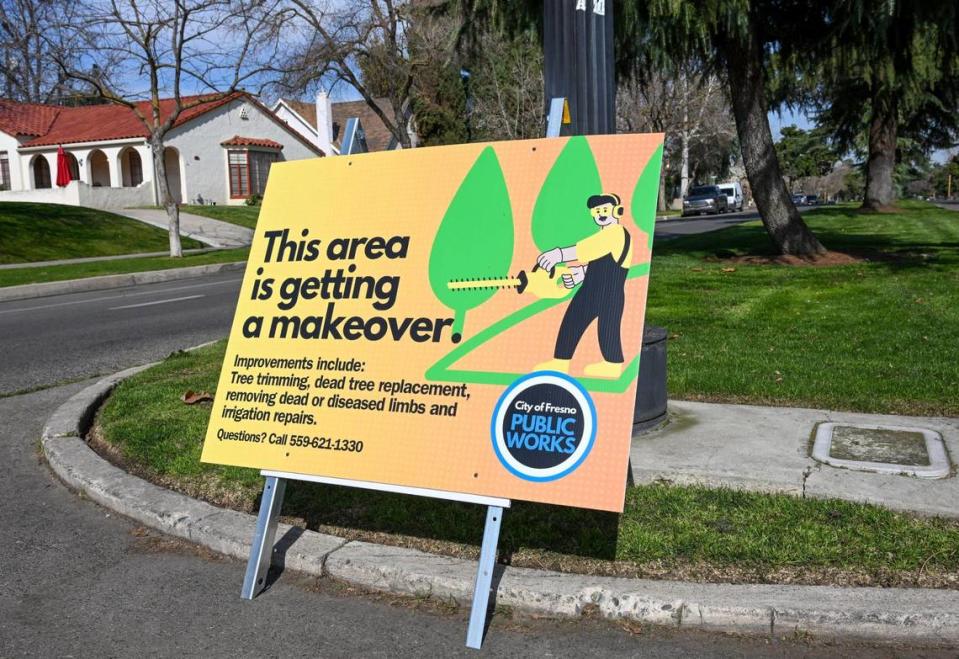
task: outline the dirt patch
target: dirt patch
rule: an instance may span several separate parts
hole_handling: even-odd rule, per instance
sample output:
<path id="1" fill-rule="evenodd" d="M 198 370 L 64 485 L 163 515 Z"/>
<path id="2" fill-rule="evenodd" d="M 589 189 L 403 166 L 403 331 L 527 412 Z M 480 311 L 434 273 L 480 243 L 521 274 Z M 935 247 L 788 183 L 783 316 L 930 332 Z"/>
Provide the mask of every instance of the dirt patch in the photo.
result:
<path id="1" fill-rule="evenodd" d="M 165 535 L 142 526 L 136 526 L 129 533 L 134 539 L 129 547 L 131 552 L 143 554 L 183 554 L 196 556 L 210 562 L 218 562 L 224 560 L 225 556 L 200 545 L 194 544 L 181 539 Z"/>
<path id="2" fill-rule="evenodd" d="M 718 255 L 712 259 L 707 259 L 725 263 L 751 265 L 774 265 L 820 267 L 828 267 L 861 263 L 866 261 L 875 260 L 865 256 L 835 251 L 827 251 L 826 253 L 815 257 L 807 258 L 789 255 Z"/>
<path id="3" fill-rule="evenodd" d="M 732 267 L 738 265 L 777 265 L 801 267 L 831 267 L 876 262 L 904 265 L 909 264 L 920 264 L 937 259 L 937 254 L 907 250 L 888 252 L 871 250 L 854 252 L 829 251 L 814 257 L 803 257 L 788 255 L 737 254 L 730 252 L 720 251 L 704 260 L 711 263 L 720 263 L 724 265 L 723 272 L 733 272 Z"/>

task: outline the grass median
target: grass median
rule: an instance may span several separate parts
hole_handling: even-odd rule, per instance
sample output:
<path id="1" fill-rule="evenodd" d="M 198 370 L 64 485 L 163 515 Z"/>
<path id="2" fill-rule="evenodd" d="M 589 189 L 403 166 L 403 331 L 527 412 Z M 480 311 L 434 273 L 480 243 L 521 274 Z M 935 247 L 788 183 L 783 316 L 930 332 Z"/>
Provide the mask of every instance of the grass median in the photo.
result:
<path id="1" fill-rule="evenodd" d="M 515 565 L 589 573 L 744 583 L 790 583 L 959 588 L 959 522 L 937 519 L 922 519 L 877 507 L 836 500 L 820 500 L 664 484 L 628 488 L 623 516 L 568 508 L 517 502 L 504 518 L 500 559 Z M 201 464 L 199 458 L 210 409 L 208 405 L 185 406 L 179 398 L 187 389 L 214 391 L 225 347 L 222 343 L 190 353 L 176 353 L 159 365 L 120 384 L 100 412 L 92 435 L 92 445 L 123 467 L 160 484 L 213 503 L 251 512 L 255 509 L 263 482 L 255 470 Z M 289 485 L 284 511 L 288 521 L 322 532 L 475 559 L 485 514 L 481 507 L 429 499 L 296 482 Z"/>
<path id="2" fill-rule="evenodd" d="M 905 202 L 897 213 L 866 214 L 844 207 L 818 209 L 803 216 L 828 249 L 842 253 L 839 266 L 784 265 L 771 259 L 769 240 L 758 222 L 655 244 L 646 321 L 668 329 L 668 387 L 671 396 L 688 399 L 827 408 L 882 413 L 959 416 L 959 340 L 959 213 L 926 204 Z"/>
<path id="3" fill-rule="evenodd" d="M 103 210 L 65 205 L 18 202 L 0 202 L 0 264 L 22 263 L 63 259 L 130 254 L 163 251 L 169 248 L 167 231 Z M 184 237 L 182 242 L 184 249 L 203 247 L 201 243 Z"/>
<path id="4" fill-rule="evenodd" d="M 5 269 L 0 269 L 0 288 L 19 285 L 60 281 L 106 275 L 123 274 L 188 267 L 221 263 L 242 262 L 247 260 L 249 248 L 219 250 L 195 254 L 187 254 L 180 258 L 160 257 L 144 257 L 51 266 Z"/>

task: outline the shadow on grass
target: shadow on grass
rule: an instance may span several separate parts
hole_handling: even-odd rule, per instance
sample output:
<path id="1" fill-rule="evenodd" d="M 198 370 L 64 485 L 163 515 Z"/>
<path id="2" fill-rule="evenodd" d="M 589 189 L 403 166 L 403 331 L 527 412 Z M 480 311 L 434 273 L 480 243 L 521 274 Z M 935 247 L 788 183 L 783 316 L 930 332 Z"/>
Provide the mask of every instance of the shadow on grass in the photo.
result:
<path id="1" fill-rule="evenodd" d="M 392 534 L 428 540 L 478 546 L 482 538 L 486 512 L 483 506 L 428 498 L 298 482 L 289 482 L 283 513 L 303 519 L 308 529 L 321 530 L 325 527 L 337 527 L 375 534 Z M 509 564 L 514 553 L 522 549 L 542 550 L 612 561 L 616 555 L 619 515 L 610 513 L 524 502 L 515 502 L 504 514 L 499 545 L 499 562 Z"/>
<path id="2" fill-rule="evenodd" d="M 827 249 L 870 259 L 895 268 L 925 266 L 934 261 L 959 259 L 959 214 L 931 206 L 919 206 L 910 204 L 897 213 L 872 213 L 846 207 L 825 208 L 805 214 L 804 219 Z M 655 256 L 687 256 L 697 258 L 748 256 L 773 257 L 777 254 L 761 223 L 756 221 L 708 233 L 681 237 L 655 245 Z"/>

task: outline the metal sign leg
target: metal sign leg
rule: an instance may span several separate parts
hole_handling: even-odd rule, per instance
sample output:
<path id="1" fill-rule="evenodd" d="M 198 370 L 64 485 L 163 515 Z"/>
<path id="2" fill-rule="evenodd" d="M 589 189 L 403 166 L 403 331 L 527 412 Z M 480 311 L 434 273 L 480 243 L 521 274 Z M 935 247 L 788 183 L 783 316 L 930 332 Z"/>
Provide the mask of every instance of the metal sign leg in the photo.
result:
<path id="1" fill-rule="evenodd" d="M 286 488 L 286 479 L 274 477 L 266 477 L 255 533 L 247 566 L 241 595 L 243 599 L 251 600 L 263 590 L 270 566 L 278 520 Z"/>
<path id="2" fill-rule="evenodd" d="M 466 646 L 473 649 L 481 649 L 489 601 L 492 577 L 495 564 L 496 551 L 503 513 L 503 507 L 489 506 L 487 514 L 470 616 Z"/>

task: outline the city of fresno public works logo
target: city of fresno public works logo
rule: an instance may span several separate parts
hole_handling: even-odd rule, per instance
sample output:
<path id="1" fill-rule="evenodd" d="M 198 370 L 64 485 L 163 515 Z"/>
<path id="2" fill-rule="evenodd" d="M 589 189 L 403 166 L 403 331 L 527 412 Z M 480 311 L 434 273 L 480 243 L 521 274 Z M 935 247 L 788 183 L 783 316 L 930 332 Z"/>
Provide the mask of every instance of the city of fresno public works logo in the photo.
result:
<path id="1" fill-rule="evenodd" d="M 594 443 L 596 431 L 596 411 L 589 394 L 576 380 L 563 373 L 551 371 L 538 371 L 518 379 L 502 394 L 493 411 L 491 430 L 494 451 L 505 468 L 515 475 L 526 480 L 542 482 L 559 479 L 576 469 L 586 458 Z"/>

